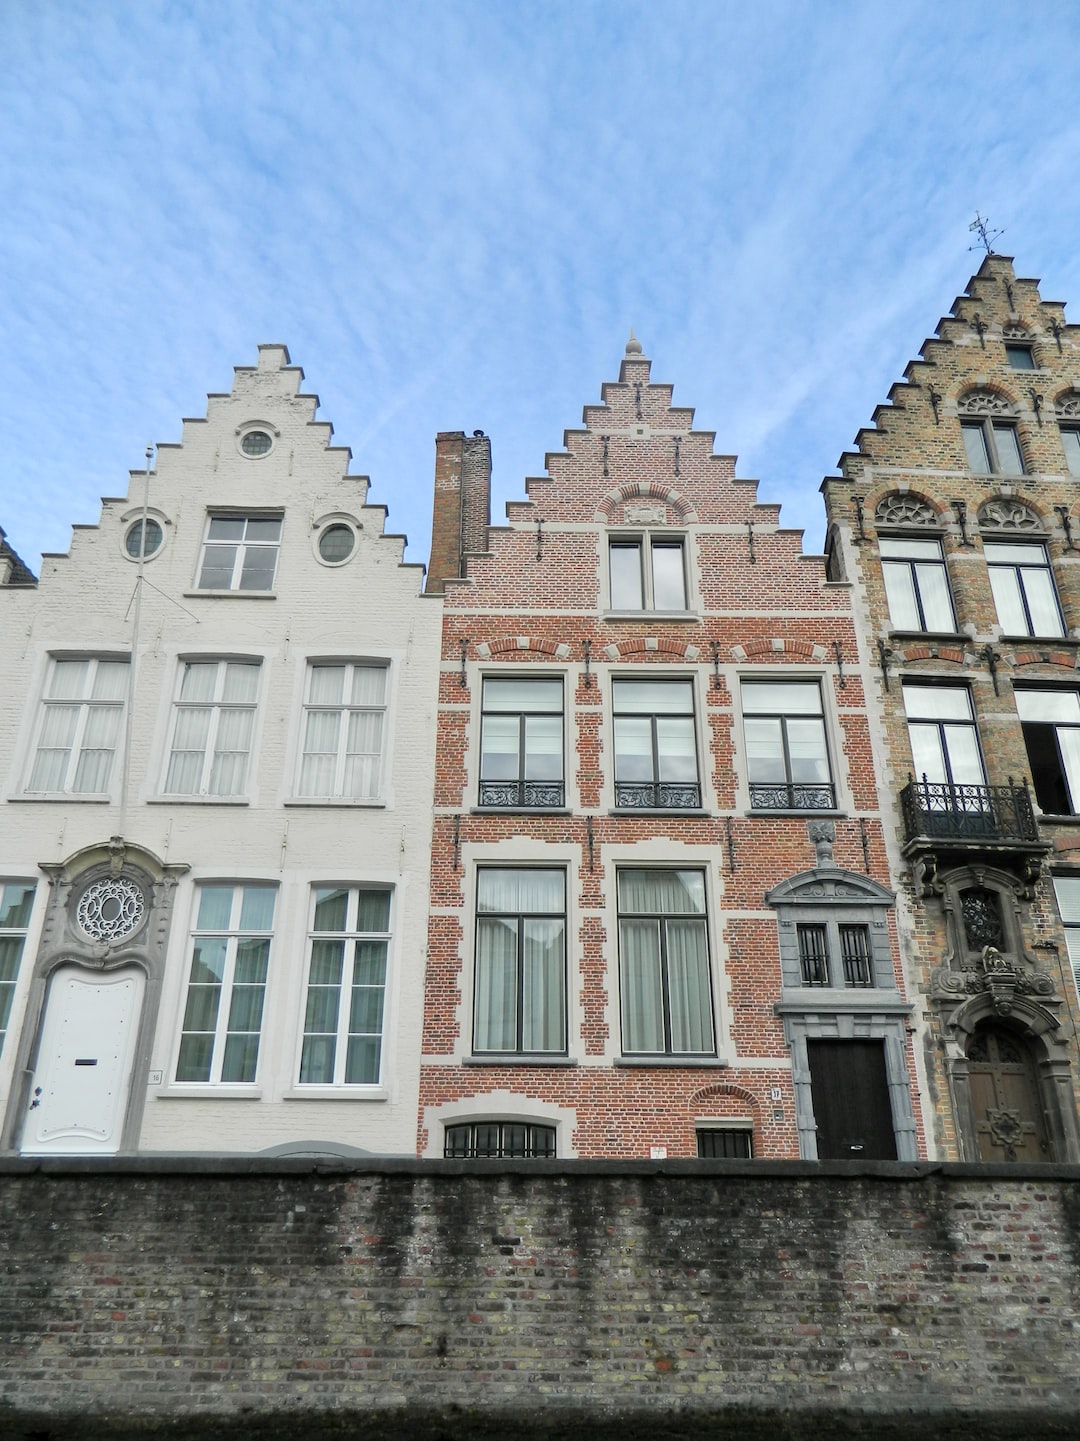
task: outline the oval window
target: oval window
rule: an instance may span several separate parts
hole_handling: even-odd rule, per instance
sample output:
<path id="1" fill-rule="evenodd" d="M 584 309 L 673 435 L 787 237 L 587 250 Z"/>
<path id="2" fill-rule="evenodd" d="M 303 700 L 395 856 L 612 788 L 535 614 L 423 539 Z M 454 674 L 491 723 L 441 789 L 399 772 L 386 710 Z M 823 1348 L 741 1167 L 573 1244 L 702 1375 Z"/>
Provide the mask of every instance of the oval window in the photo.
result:
<path id="1" fill-rule="evenodd" d="M 145 543 L 144 538 L 144 523 L 142 519 L 135 522 L 126 532 L 125 545 L 128 555 L 134 559 L 148 558 L 156 554 L 163 544 L 164 534 L 162 527 L 156 520 L 149 518 L 145 521 Z"/>
<path id="2" fill-rule="evenodd" d="M 259 458 L 269 453 L 272 448 L 273 442 L 269 433 L 263 430 L 256 429 L 246 432 L 241 439 L 241 448 L 243 453 L 250 458 Z"/>
<path id="3" fill-rule="evenodd" d="M 338 523 L 329 526 L 319 535 L 318 548 L 320 557 L 328 564 L 341 564 L 352 555 L 355 545 L 355 536 L 352 528 L 347 525 Z"/>

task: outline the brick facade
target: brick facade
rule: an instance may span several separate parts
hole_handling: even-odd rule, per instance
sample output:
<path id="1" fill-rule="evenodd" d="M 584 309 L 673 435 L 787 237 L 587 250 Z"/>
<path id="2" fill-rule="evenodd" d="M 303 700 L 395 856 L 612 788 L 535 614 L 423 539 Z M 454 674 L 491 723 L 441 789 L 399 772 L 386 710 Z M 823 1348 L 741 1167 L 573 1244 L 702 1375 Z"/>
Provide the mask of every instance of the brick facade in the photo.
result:
<path id="1" fill-rule="evenodd" d="M 857 441 L 857 449 L 840 457 L 841 476 L 824 481 L 833 569 L 856 583 L 860 654 L 875 668 L 873 689 L 883 706 L 887 745 L 880 781 L 895 801 L 904 791 L 910 812 L 895 812 L 885 838 L 900 887 L 898 914 L 914 984 L 934 1115 L 934 1152 L 964 1159 L 1076 1159 L 1080 1154 L 1076 1114 L 1078 1063 L 1076 993 L 1055 886 L 1068 902 L 1073 878 L 1080 886 L 1080 789 L 1070 790 L 1070 706 L 1080 707 L 1080 507 L 1077 503 L 1080 400 L 1080 330 L 1065 323 L 1062 304 L 1041 299 L 1037 282 L 1017 277 L 1009 258 L 990 254 Z M 946 735 L 929 714 L 951 709 L 954 728 Z M 915 557 L 927 568 L 911 581 Z"/>
<path id="2" fill-rule="evenodd" d="M 800 534 L 779 526 L 779 507 L 758 501 L 756 483 L 735 477 L 733 458 L 713 453 L 713 435 L 692 429 L 692 410 L 672 406 L 672 386 L 651 382 L 649 362 L 631 340 L 619 374 L 547 462 L 547 476 L 526 481 L 527 500 L 508 504 L 506 525 L 489 528 L 481 554 L 454 556 L 462 507 L 447 494 L 448 478 L 463 473 L 460 436 L 439 436 L 432 567 L 445 591 L 419 1152 L 442 1155 L 446 1126 L 507 1121 L 555 1127 L 559 1156 L 693 1156 L 698 1125 L 732 1121 L 752 1130 L 755 1156 L 817 1155 L 806 1042 L 814 1038 L 869 1039 L 885 1046 L 896 1144 L 908 1159 L 925 1153 L 875 776 L 874 735 L 864 700 L 870 674 L 858 644 L 848 583 L 828 580 L 823 558 L 802 554 Z M 691 1054 L 674 1040 L 644 1054 L 628 1042 L 627 934 L 620 963 L 618 878 L 651 869 L 700 876 L 707 916 L 708 998 L 716 1028 Z M 493 1048 L 477 1016 L 487 978 L 478 893 L 492 868 L 531 873 L 541 869 L 565 878 L 566 1041 L 538 1054 L 519 1039 Z M 818 896 L 860 898 L 873 910 L 887 973 L 858 997 L 837 978 L 815 992 L 781 970 L 774 888 L 797 877 Z M 829 753 L 826 788 L 752 793 L 740 689 L 749 682 L 805 682 L 801 696 L 819 695 Z M 628 682 L 680 682 L 692 717 L 694 758 L 681 764 L 699 788 L 626 787 L 616 768 L 613 713 Z M 518 789 L 490 785 L 484 757 L 486 682 L 551 680 L 561 701 L 565 765 L 554 788 L 528 788 L 528 741 L 517 741 Z M 639 567 L 639 597 L 613 592 L 608 560 Z M 659 721 L 653 737 L 652 781 L 663 780 Z M 520 951 L 515 985 L 519 1012 L 529 1004 Z"/>

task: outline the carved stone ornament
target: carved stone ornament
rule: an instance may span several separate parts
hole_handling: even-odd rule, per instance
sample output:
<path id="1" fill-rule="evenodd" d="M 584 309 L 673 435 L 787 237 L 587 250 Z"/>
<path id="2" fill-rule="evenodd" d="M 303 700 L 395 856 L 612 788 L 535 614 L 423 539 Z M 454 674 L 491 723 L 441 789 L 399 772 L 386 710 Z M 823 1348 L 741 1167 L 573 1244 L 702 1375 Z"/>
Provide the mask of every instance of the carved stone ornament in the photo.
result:
<path id="1" fill-rule="evenodd" d="M 947 964 L 935 969 L 932 980 L 932 994 L 950 998 L 990 994 L 998 1014 L 1009 1014 L 1016 996 L 1052 997 L 1056 988 L 1050 975 L 1016 963 L 992 946 L 987 946 L 976 960 L 966 960 L 963 969 L 954 969 Z"/>
<path id="2" fill-rule="evenodd" d="M 987 1109 L 986 1116 L 992 1140 L 1004 1148 L 1007 1159 L 1016 1160 L 1015 1146 L 1024 1134 L 1024 1127 L 1020 1112 L 1012 1109 Z"/>
<path id="3" fill-rule="evenodd" d="M 1007 399 L 996 392 L 988 389 L 978 389 L 969 391 L 959 398 L 957 405 L 958 414 L 968 416 L 1002 415 L 1009 416 L 1014 415 L 1014 407 Z"/>
<path id="4" fill-rule="evenodd" d="M 140 888 L 124 878 L 111 878 L 95 881 L 88 887 L 79 900 L 76 915 L 79 926 L 87 936 L 96 941 L 111 941 L 126 937 L 136 930 L 145 913 L 145 902 Z"/>
<path id="5" fill-rule="evenodd" d="M 818 867 L 834 865 L 833 850 L 835 839 L 835 826 L 832 821 L 815 820 L 807 823 L 808 836 L 815 848 L 816 856 L 816 863 Z"/>
<path id="6" fill-rule="evenodd" d="M 1080 419 L 1080 390 L 1073 389 L 1065 393 L 1057 399 L 1055 406 L 1056 413 L 1059 418 L 1071 420 Z"/>
<path id="7" fill-rule="evenodd" d="M 875 516 L 878 525 L 903 525 L 918 526 L 937 525 L 938 519 L 933 509 L 927 502 L 916 496 L 895 492 L 884 497 L 877 506 Z"/>
<path id="8" fill-rule="evenodd" d="M 1036 336 L 1025 324 L 1011 324 L 1003 327 L 1002 333 L 1005 340 L 1035 341 Z"/>
<path id="9" fill-rule="evenodd" d="M 646 525 L 661 524 L 666 523 L 666 510 L 664 506 L 644 504 L 635 504 L 627 503 L 623 509 L 623 518 L 625 523 Z"/>
<path id="10" fill-rule="evenodd" d="M 1042 529 L 1041 521 L 1032 509 L 1021 502 L 998 498 L 985 503 L 979 508 L 978 519 L 981 528 L 990 530 L 1003 529 L 1022 531 L 1038 531 Z"/>

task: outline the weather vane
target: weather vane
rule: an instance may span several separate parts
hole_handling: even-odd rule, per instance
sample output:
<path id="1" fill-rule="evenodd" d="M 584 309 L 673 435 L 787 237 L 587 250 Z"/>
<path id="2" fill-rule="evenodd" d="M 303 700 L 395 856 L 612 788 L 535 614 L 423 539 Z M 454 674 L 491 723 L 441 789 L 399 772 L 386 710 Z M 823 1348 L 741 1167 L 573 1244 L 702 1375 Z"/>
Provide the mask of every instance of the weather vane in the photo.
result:
<path id="1" fill-rule="evenodd" d="M 977 232 L 979 239 L 979 243 L 985 250 L 988 256 L 993 254 L 993 242 L 1003 234 L 1004 230 L 990 231 L 988 219 L 983 217 L 977 212 L 975 219 L 969 226 L 969 232 Z M 973 250 L 978 248 L 977 244 L 968 248 Z"/>

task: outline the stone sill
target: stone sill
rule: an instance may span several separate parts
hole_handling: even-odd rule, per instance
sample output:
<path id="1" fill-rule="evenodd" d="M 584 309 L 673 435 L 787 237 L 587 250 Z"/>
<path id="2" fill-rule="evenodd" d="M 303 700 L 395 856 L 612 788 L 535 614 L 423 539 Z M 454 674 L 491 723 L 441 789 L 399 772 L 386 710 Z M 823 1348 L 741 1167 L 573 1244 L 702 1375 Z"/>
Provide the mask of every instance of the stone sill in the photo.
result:
<path id="1" fill-rule="evenodd" d="M 251 803 L 248 798 L 200 796 L 155 796 L 147 799 L 144 804 L 151 805 L 194 805 L 248 807 Z"/>
<path id="2" fill-rule="evenodd" d="M 510 815 L 533 816 L 568 816 L 574 813 L 568 807 L 519 807 L 477 806 L 470 809 L 470 815 L 483 816 Z"/>
<path id="3" fill-rule="evenodd" d="M 832 820 L 847 819 L 847 813 L 841 810 L 819 809 L 771 809 L 757 808 L 744 811 L 743 815 L 748 818 L 764 818 L 779 817 L 786 818 L 799 817 L 809 819 L 819 818 Z"/>
<path id="4" fill-rule="evenodd" d="M 914 630 L 890 630 L 887 637 L 891 640 L 921 640 L 939 645 L 944 644 L 950 644 L 962 647 L 972 647 L 978 643 L 966 633 L 934 632 Z"/>
<path id="5" fill-rule="evenodd" d="M 216 1085 L 212 1083 L 203 1083 L 196 1085 L 175 1085 L 164 1088 L 150 1088 L 155 1099 L 164 1100 L 197 1100 L 206 1101 L 230 1100 L 258 1101 L 263 1099 L 263 1093 L 260 1087 L 241 1087 L 233 1085 Z"/>
<path id="6" fill-rule="evenodd" d="M 277 600 L 277 594 L 273 591 L 255 591 L 201 589 L 197 590 L 187 590 L 180 593 L 186 598 L 208 598 L 219 599 L 224 598 L 258 600 Z"/>
<path id="7" fill-rule="evenodd" d="M 352 800 L 341 798 L 289 798 L 282 802 L 283 806 L 290 807 L 356 809 L 386 809 L 387 803 L 382 800 Z"/>
<path id="8" fill-rule="evenodd" d="M 1080 645 L 1080 641 L 1074 636 L 1037 636 L 1004 634 L 997 638 L 997 643 L 1003 643 L 1019 647 L 1023 646 L 1044 648 L 1065 647 L 1075 647 Z"/>
<path id="9" fill-rule="evenodd" d="M 716 1069 L 731 1068 L 728 1060 L 715 1057 L 673 1056 L 621 1056 L 613 1059 L 613 1066 L 621 1068 L 671 1068 L 694 1069 Z"/>
<path id="10" fill-rule="evenodd" d="M 858 988 L 861 994 L 854 994 L 856 988 L 822 988 L 784 988 L 782 1000 L 774 1003 L 773 1011 L 777 1016 L 819 1014 L 831 1017 L 841 1014 L 883 1013 L 893 1015 L 911 1015 L 914 1005 L 904 1000 L 895 989 L 875 988 Z"/>
<path id="11" fill-rule="evenodd" d="M 580 1063 L 574 1058 L 562 1056 L 551 1056 L 517 1053 L 500 1056 L 463 1056 L 460 1063 L 463 1067 L 500 1067 L 505 1066 L 539 1068 L 575 1068 Z"/>
<path id="12" fill-rule="evenodd" d="M 660 624 L 671 623 L 686 623 L 701 624 L 701 617 L 698 613 L 689 611 L 669 612 L 646 610 L 634 610 L 632 611 L 604 611 L 601 616 L 602 621 L 613 623 L 653 623 Z"/>
<path id="13" fill-rule="evenodd" d="M 648 807 L 619 807 L 608 810 L 607 814 L 612 817 L 632 818 L 641 816 L 654 818 L 659 817 L 706 818 L 712 813 L 704 808 Z"/>
<path id="14" fill-rule="evenodd" d="M 322 1086 L 314 1086 L 301 1089 L 295 1089 L 284 1092 L 280 1099 L 287 1101 L 322 1101 L 381 1102 L 389 1100 L 389 1091 L 383 1087 L 353 1088 L 344 1087 L 334 1088 Z"/>
<path id="15" fill-rule="evenodd" d="M 60 803 L 69 804 L 95 804 L 102 805 L 113 804 L 112 796 L 96 795 L 39 794 L 20 794 L 7 797 L 8 803 L 25 804 L 37 804 L 41 803 L 52 804 Z"/>

